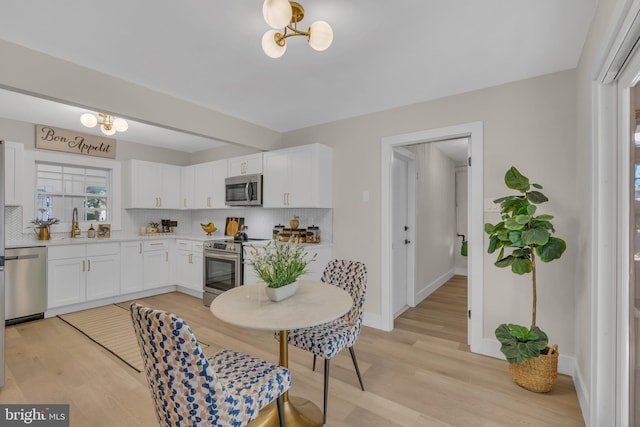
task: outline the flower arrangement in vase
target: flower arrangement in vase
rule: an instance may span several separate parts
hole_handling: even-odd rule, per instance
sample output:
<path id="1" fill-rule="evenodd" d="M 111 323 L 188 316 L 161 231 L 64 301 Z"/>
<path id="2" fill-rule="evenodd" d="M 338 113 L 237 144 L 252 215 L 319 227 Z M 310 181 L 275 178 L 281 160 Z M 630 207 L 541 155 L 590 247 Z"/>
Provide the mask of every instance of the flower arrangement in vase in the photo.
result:
<path id="1" fill-rule="evenodd" d="M 37 218 L 30 221 L 34 226 L 34 233 L 37 228 L 38 240 L 50 240 L 50 226 L 59 223 L 60 221 L 59 219 L 52 217 L 47 219 L 43 219 Z"/>
<path id="2" fill-rule="evenodd" d="M 260 249 L 250 244 L 250 254 L 247 264 L 251 265 L 258 276 L 267 284 L 266 291 L 268 297 L 275 302 L 286 298 L 294 294 L 297 288 L 297 279 L 302 275 L 306 273 L 308 265 L 316 259 L 316 254 L 312 257 L 304 250 L 304 246 L 300 243 L 291 243 L 275 240 L 268 243 Z"/>

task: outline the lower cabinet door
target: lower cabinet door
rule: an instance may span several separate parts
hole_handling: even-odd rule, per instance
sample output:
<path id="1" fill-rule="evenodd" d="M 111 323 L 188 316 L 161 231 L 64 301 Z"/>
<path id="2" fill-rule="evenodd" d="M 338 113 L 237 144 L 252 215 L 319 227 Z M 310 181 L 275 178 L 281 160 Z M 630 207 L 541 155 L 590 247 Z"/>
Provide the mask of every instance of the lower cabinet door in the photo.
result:
<path id="1" fill-rule="evenodd" d="M 49 309 L 82 302 L 86 300 L 86 273 L 87 263 L 85 258 L 67 258 L 69 259 L 51 260 L 48 263 L 47 281 L 48 287 L 48 307 Z"/>
<path id="2" fill-rule="evenodd" d="M 95 256 L 87 259 L 87 300 L 97 299 L 116 295 L 120 293 L 119 286 L 120 270 L 119 255 L 104 255 L 102 256 Z"/>
<path id="3" fill-rule="evenodd" d="M 130 242 L 121 242 L 121 263 L 120 267 L 121 274 L 120 287 L 120 291 L 122 294 L 126 294 L 143 290 L 144 286 L 143 263 L 143 243 L 140 241 L 134 241 Z"/>
<path id="4" fill-rule="evenodd" d="M 144 289 L 150 289 L 169 285 L 169 266 L 168 251 L 163 250 L 159 251 L 144 252 Z"/>

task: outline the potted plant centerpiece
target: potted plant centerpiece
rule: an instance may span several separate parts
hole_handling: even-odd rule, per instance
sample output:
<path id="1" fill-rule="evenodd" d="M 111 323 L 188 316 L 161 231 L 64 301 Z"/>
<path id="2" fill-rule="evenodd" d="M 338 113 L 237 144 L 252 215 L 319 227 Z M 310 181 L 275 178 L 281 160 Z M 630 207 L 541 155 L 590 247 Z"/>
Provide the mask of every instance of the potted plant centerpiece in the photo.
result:
<path id="1" fill-rule="evenodd" d="M 250 244 L 250 256 L 247 263 L 252 266 L 257 275 L 267 284 L 265 291 L 268 297 L 273 301 L 280 301 L 294 295 L 297 289 L 297 279 L 303 274 L 307 272 L 307 267 L 311 262 L 315 261 L 316 255 L 309 257 L 302 244 L 298 242 L 286 242 L 275 240 L 268 243 L 260 249 Z"/>
<path id="2" fill-rule="evenodd" d="M 489 236 L 488 253 L 492 254 L 499 250 L 495 265 L 501 268 L 510 267 L 512 272 L 519 275 L 532 273 L 532 319 L 530 328 L 513 324 L 500 324 L 494 333 L 502 345 L 501 350 L 509 362 L 509 369 L 516 383 L 526 389 L 537 392 L 547 392 L 552 390 L 557 380 L 557 366 L 558 354 L 557 345 L 548 348 L 548 337 L 536 324 L 536 306 L 537 300 L 536 277 L 536 259 L 547 262 L 560 258 L 566 248 L 565 241 L 551 235 L 556 231 L 551 223 L 553 216 L 537 213 L 537 205 L 549 200 L 541 191 L 542 185 L 530 183 L 513 165 L 506 173 L 504 179 L 507 187 L 520 193 L 503 197 L 493 201 L 500 204 L 502 221 L 494 225 L 489 223 L 485 224 L 485 231 Z"/>
<path id="3" fill-rule="evenodd" d="M 38 236 L 38 240 L 50 240 L 50 225 L 56 224 L 60 222 L 59 219 L 51 217 L 52 218 L 44 219 L 37 218 L 30 221 L 34 226 L 34 231 Z"/>

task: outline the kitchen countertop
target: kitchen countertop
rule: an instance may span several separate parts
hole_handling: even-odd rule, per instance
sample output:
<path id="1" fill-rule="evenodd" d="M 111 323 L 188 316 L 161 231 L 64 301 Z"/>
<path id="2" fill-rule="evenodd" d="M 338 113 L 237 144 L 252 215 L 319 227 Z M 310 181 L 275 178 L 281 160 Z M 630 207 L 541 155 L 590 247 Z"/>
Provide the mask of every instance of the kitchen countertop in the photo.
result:
<path id="1" fill-rule="evenodd" d="M 79 244 L 85 244 L 134 241 L 147 240 L 180 239 L 196 241 L 225 240 L 230 240 L 232 236 L 215 235 L 211 236 L 202 233 L 192 234 L 187 233 L 183 234 L 175 233 L 157 233 L 152 235 L 133 235 L 113 236 L 109 238 L 88 238 L 83 236 L 78 238 L 64 237 L 54 237 L 50 240 L 27 240 L 6 242 L 5 247 L 7 249 L 26 247 L 44 247 L 61 246 Z M 257 246 L 262 246 L 271 240 L 266 239 L 258 241 L 248 241 L 247 244 L 254 244 Z M 320 242 L 322 243 L 305 243 L 304 246 L 315 247 L 330 245 L 330 243 Z"/>

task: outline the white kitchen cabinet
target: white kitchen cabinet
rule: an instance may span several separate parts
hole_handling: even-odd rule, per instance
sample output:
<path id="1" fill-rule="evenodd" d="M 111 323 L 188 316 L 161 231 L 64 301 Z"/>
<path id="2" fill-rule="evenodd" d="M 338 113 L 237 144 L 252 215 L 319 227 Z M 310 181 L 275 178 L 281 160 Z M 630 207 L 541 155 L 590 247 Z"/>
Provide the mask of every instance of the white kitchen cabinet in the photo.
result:
<path id="1" fill-rule="evenodd" d="M 172 259 L 173 271 L 174 276 L 172 282 L 176 284 L 192 290 L 201 292 L 203 289 L 203 249 L 202 242 L 198 241 L 193 241 L 178 239 L 176 243 L 175 255 Z"/>
<path id="2" fill-rule="evenodd" d="M 144 264 L 143 251 L 143 242 L 140 241 L 121 242 L 121 281 L 120 285 L 121 293 L 124 294 L 140 291 L 144 289 L 144 281 L 143 268 Z"/>
<path id="3" fill-rule="evenodd" d="M 180 209 L 190 209 L 194 208 L 194 202 L 195 168 L 194 166 L 187 166 L 181 168 L 181 186 Z"/>
<path id="4" fill-rule="evenodd" d="M 166 240 L 153 240 L 143 242 L 143 289 L 150 289 L 169 285 L 169 274 L 170 270 L 169 257 L 169 242 Z"/>
<path id="5" fill-rule="evenodd" d="M 86 260 L 83 258 L 70 258 L 68 259 L 48 260 L 47 279 L 47 287 L 48 291 L 47 304 L 48 309 L 86 301 Z M 53 248 L 49 248 L 49 257 L 51 256 Z"/>
<path id="6" fill-rule="evenodd" d="M 24 145 L 20 143 L 10 142 L 7 141 L 4 143 L 5 147 L 5 162 L 4 166 L 5 176 L 5 206 L 15 206 L 22 205 L 22 184 L 23 180 L 21 175 L 24 171 Z"/>
<path id="7" fill-rule="evenodd" d="M 194 171 L 194 200 L 193 209 L 202 209 L 225 208 L 225 179 L 227 175 L 227 160 L 220 160 L 199 164 L 193 165 Z"/>
<path id="8" fill-rule="evenodd" d="M 263 182 L 263 206 L 271 208 L 332 208 L 332 149 L 319 143 L 291 148 L 267 152 L 263 156 L 264 175 Z"/>
<path id="9" fill-rule="evenodd" d="M 261 174 L 263 171 L 263 153 L 257 153 L 255 154 L 231 158 L 227 160 L 228 164 L 228 177 L 245 175 L 256 174 Z"/>
<path id="10" fill-rule="evenodd" d="M 179 209 L 180 205 L 181 186 L 180 182 L 181 174 L 181 167 L 172 165 L 135 160 L 128 160 L 125 165 L 125 208 Z"/>
<path id="11" fill-rule="evenodd" d="M 115 243 L 107 243 L 105 244 L 76 244 L 68 246 L 48 248 L 48 268 L 47 277 L 48 299 L 48 309 L 116 295 L 120 293 L 120 264 L 119 245 Z"/>

